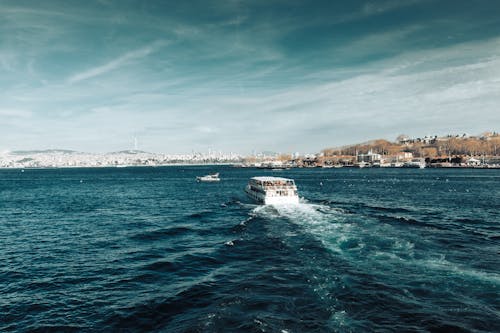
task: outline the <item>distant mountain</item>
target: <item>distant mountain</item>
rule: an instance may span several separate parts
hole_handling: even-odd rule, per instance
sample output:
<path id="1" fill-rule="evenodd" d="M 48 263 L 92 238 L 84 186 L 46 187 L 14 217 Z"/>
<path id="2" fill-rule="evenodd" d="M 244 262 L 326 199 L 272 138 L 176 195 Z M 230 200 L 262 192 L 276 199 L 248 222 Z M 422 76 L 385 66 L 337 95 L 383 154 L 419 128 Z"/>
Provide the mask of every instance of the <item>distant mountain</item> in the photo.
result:
<path id="1" fill-rule="evenodd" d="M 71 154 L 80 153 L 78 152 L 73 150 L 57 149 L 49 149 L 45 150 L 22 150 L 14 151 L 10 152 L 10 154 L 15 155 L 24 155 L 43 154 L 52 154 L 56 153 L 65 154 Z"/>
<path id="2" fill-rule="evenodd" d="M 46 154 L 84 154 L 84 152 L 77 151 L 73 150 L 61 149 L 47 149 L 45 150 L 23 150 L 11 151 L 10 154 L 12 155 L 25 156 L 23 155 Z M 131 155 L 144 154 L 151 154 L 145 151 L 139 150 L 121 150 L 123 151 L 109 152 L 102 155 L 110 155 L 127 154 Z"/>
<path id="3" fill-rule="evenodd" d="M 129 154 L 133 155 L 138 154 L 148 154 L 150 153 L 145 151 L 139 150 L 122 150 L 124 151 L 111 152 L 107 154 Z"/>

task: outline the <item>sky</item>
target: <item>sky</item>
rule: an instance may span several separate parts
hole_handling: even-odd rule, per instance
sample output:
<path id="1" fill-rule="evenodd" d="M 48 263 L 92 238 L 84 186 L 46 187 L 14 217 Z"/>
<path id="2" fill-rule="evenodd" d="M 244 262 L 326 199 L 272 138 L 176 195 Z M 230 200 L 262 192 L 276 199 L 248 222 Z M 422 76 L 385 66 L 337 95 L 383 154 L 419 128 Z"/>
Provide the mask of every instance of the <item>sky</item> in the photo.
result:
<path id="1" fill-rule="evenodd" d="M 379 0 L 375 1 L 219 0 L 181 1 L 139 0 L 48 0 L 44 1 L 0 0 L 0 151 L 39 149 L 69 149 L 91 152 L 104 152 L 133 149 L 135 137 L 140 150 L 169 153 L 216 150 L 246 154 L 256 151 L 295 152 L 308 153 L 378 138 L 393 140 L 401 133 L 416 137 L 454 133 L 479 134 L 488 130 L 499 130 L 500 118 L 500 2 L 493 0 Z"/>

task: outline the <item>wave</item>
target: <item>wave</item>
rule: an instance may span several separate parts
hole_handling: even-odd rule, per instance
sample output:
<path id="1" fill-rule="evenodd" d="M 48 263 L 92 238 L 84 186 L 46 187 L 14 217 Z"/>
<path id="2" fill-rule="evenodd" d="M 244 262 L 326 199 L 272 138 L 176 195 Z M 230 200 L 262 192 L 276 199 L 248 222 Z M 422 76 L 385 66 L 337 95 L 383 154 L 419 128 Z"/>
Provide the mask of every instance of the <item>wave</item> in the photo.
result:
<path id="1" fill-rule="evenodd" d="M 178 236 L 197 232 L 197 230 L 186 226 L 177 226 L 179 227 L 174 227 L 154 230 L 146 232 L 135 234 L 129 237 L 133 240 L 147 241 L 163 239 L 165 237 L 174 236 Z"/>
<path id="2" fill-rule="evenodd" d="M 436 258 L 417 260 L 413 263 L 425 267 L 426 270 L 430 269 L 435 271 L 440 272 L 446 276 L 451 276 L 460 277 L 473 280 L 479 280 L 485 282 L 490 283 L 496 286 L 500 286 L 500 274 L 489 272 L 481 271 L 466 267 L 446 260 L 444 254 Z"/>

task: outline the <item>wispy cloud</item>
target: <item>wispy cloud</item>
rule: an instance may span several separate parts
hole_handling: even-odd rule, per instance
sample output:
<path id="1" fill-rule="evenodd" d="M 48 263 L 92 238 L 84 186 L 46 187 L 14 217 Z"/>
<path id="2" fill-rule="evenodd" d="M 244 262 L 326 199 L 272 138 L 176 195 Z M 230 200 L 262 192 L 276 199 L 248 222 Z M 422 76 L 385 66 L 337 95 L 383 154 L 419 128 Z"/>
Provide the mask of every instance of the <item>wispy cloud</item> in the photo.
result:
<path id="1" fill-rule="evenodd" d="M 365 35 L 353 40 L 345 45 L 333 48 L 332 52 L 338 57 L 342 59 L 355 59 L 359 57 L 365 58 L 373 54 L 390 53 L 398 50 L 403 52 L 402 44 L 414 34 L 424 29 L 424 27 L 417 25 L 412 25 L 396 30 L 392 30 L 376 33 L 372 33 Z"/>
<path id="2" fill-rule="evenodd" d="M 19 118 L 24 119 L 31 118 L 33 114 L 31 111 L 24 110 L 20 109 L 0 109 L 0 117 L 13 118 Z"/>
<path id="3" fill-rule="evenodd" d="M 371 1 L 364 4 L 356 11 L 343 15 L 339 16 L 335 21 L 340 23 L 358 20 L 373 16 L 388 13 L 400 9 L 420 4 L 426 2 L 433 1 L 431 0 L 407 0 L 403 1 L 393 0 L 387 0 L 385 1 Z"/>
<path id="4" fill-rule="evenodd" d="M 167 44 L 165 41 L 155 41 L 147 46 L 126 53 L 104 64 L 84 71 L 79 73 L 75 74 L 68 79 L 68 82 L 74 83 L 92 78 L 98 76 L 102 75 L 128 65 L 135 61 L 145 57 L 156 51 Z"/>
<path id="5" fill-rule="evenodd" d="M 365 16 L 377 15 L 381 14 L 401 8 L 406 7 L 424 2 L 430 0 L 407 0 L 403 1 L 399 0 L 390 0 L 388 1 L 372 1 L 364 4 L 360 12 L 362 14 Z"/>
<path id="6" fill-rule="evenodd" d="M 15 57 L 13 54 L 5 52 L 0 52 L 0 68 L 2 71 L 6 71 L 10 72 L 14 71 L 15 67 Z"/>

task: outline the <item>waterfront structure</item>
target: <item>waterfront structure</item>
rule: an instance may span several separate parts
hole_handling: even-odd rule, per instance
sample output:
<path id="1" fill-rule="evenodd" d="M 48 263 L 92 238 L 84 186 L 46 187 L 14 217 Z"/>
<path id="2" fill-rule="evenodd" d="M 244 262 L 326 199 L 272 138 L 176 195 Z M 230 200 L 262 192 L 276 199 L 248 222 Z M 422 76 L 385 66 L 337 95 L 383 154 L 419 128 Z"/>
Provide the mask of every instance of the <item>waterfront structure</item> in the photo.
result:
<path id="1" fill-rule="evenodd" d="M 410 161 L 403 163 L 402 167 L 407 168 L 420 168 L 422 169 L 426 167 L 425 159 L 421 158 L 415 158 Z"/>
<path id="2" fill-rule="evenodd" d="M 470 167 L 476 167 L 481 165 L 481 160 L 477 159 L 472 157 L 473 158 L 469 158 L 466 162 L 466 165 Z"/>
<path id="3" fill-rule="evenodd" d="M 357 157 L 357 161 L 360 163 L 369 163 L 380 162 L 381 158 L 381 154 L 375 153 L 374 154 L 372 150 L 369 150 L 367 154 L 359 154 Z"/>

